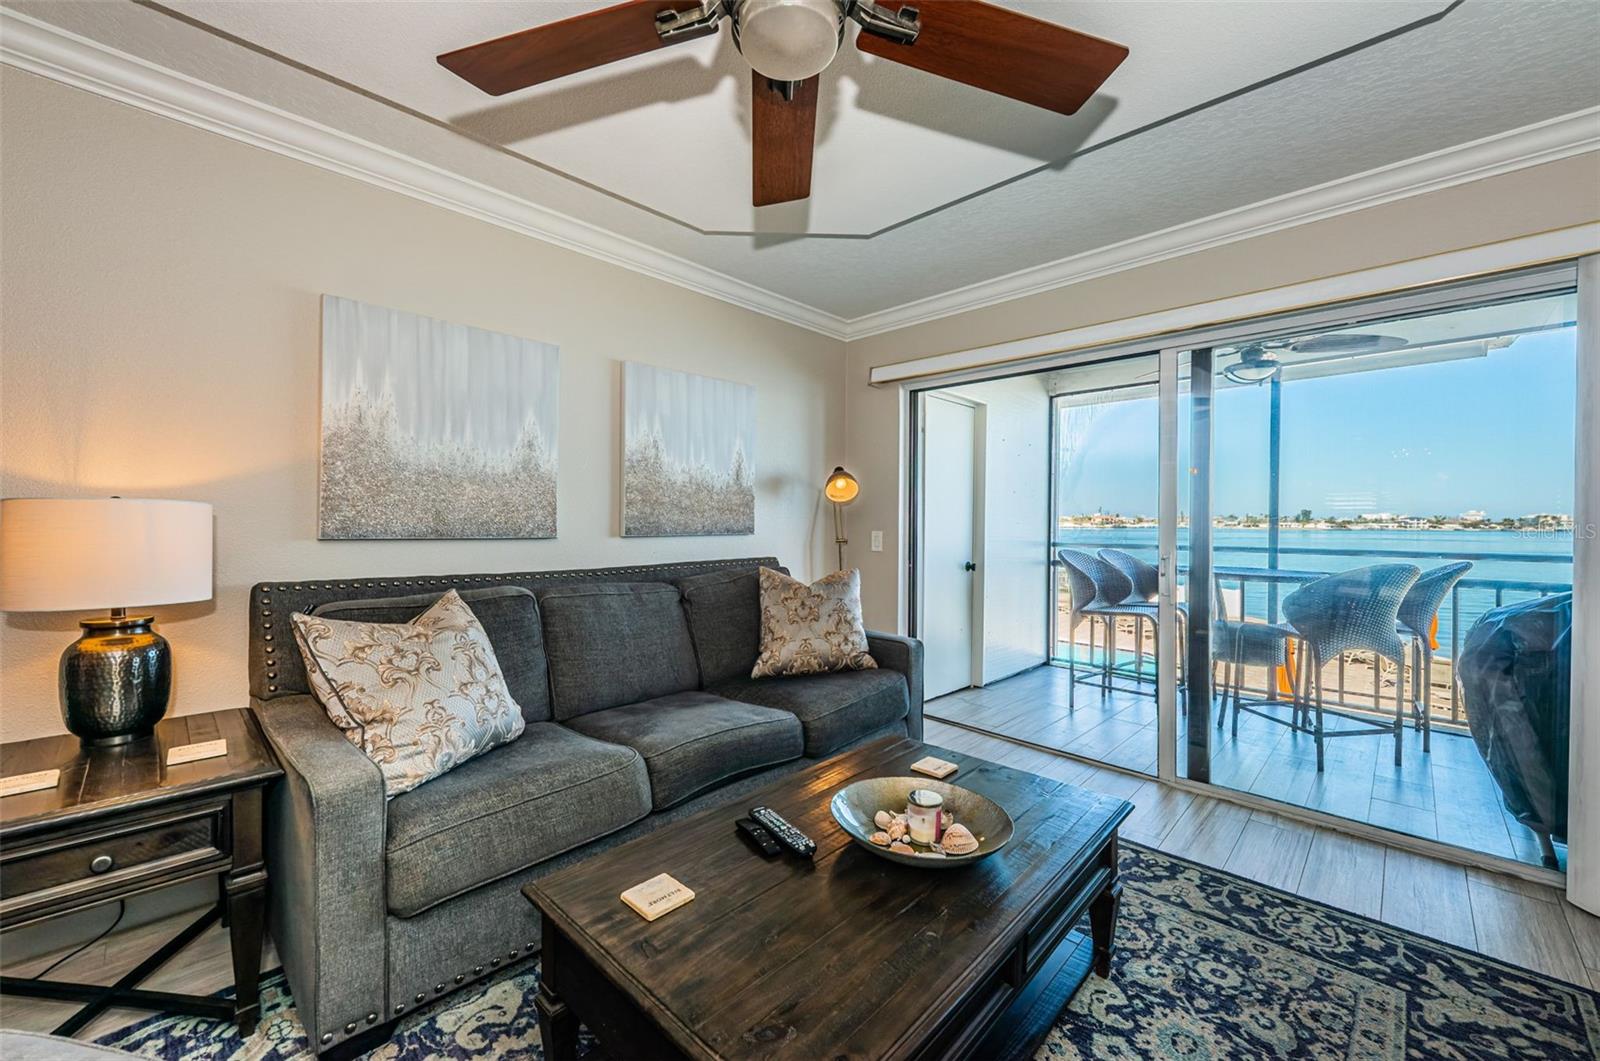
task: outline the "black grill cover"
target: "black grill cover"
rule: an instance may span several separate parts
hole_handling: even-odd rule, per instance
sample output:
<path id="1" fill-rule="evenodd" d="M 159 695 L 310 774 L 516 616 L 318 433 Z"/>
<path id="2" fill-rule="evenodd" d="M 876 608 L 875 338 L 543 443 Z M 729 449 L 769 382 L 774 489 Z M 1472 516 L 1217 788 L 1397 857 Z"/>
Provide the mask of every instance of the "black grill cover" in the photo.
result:
<path id="1" fill-rule="evenodd" d="M 1472 735 L 1512 814 L 1527 827 L 1566 842 L 1567 818 L 1572 596 L 1570 592 L 1491 610 L 1468 631 L 1457 668 Z"/>

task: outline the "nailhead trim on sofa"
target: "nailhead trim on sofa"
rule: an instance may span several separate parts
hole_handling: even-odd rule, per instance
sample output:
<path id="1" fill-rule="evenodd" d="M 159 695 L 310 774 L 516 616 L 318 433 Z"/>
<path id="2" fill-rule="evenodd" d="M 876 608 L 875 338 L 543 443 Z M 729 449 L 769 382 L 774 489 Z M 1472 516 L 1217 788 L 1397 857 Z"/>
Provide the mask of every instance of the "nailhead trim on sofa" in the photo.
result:
<path id="1" fill-rule="evenodd" d="M 727 569 L 752 569 L 758 566 L 778 567 L 778 561 L 772 557 L 743 558 L 575 570 L 406 578 L 347 580 L 322 580 L 300 583 L 262 582 L 252 588 L 251 595 L 257 605 L 250 610 L 250 695 L 267 701 L 281 695 L 307 692 L 302 662 L 295 652 L 277 653 L 276 630 L 285 629 L 289 614 L 334 599 L 356 599 L 375 589 L 411 590 L 479 585 L 574 583 L 598 581 L 668 581 L 694 574 Z"/>

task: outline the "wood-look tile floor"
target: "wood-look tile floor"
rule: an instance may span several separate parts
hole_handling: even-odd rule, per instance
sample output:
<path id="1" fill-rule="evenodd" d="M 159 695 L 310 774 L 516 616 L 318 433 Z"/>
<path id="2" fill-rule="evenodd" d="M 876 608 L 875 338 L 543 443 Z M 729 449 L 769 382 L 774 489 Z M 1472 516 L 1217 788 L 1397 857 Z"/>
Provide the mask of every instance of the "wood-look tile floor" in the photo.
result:
<path id="1" fill-rule="evenodd" d="M 1456 865 L 1259 812 L 992 736 L 929 720 L 925 737 L 930 742 L 1129 800 L 1136 805 L 1122 832 L 1134 841 L 1511 962 L 1600 990 L 1600 919 L 1576 908 L 1550 887 Z M 60 966 L 51 978 L 109 984 L 189 922 L 193 915 L 187 913 L 111 935 Z M 227 935 L 214 925 L 143 986 L 161 990 L 206 994 L 232 985 Z M 70 1015 L 75 1005 L 0 996 L 0 1026 L 46 1032 Z M 115 1010 L 99 1017 L 80 1036 L 94 1038 L 149 1016 L 141 1011 Z M 60 955 L 43 955 L 24 961 L 6 961 L 0 936 L 0 965 L 7 975 L 34 976 Z M 279 964 L 269 941 L 263 960 L 264 970 Z"/>
<path id="2" fill-rule="evenodd" d="M 132 928 L 115 931 L 62 963 L 50 973 L 49 979 L 109 986 L 197 918 L 199 911 L 188 911 Z M 233 986 L 231 955 L 227 931 L 214 923 L 175 957 L 138 986 L 143 989 L 205 995 Z M 0 995 L 0 1027 L 47 1033 L 78 1011 L 80 1004 Z M 93 1039 L 152 1016 L 147 1010 L 109 1009 L 76 1035 L 79 1039 Z M 5 955 L 4 937 L 0 937 L 0 967 L 7 976 L 35 977 L 77 946 L 15 962 Z M 262 970 L 274 969 L 280 964 L 270 938 L 263 949 Z M 107 904 L 88 916 L 102 916 L 106 924 L 115 916 L 115 906 Z"/>
<path id="3" fill-rule="evenodd" d="M 931 720 L 926 724 L 926 741 L 1122 798 L 1136 804 L 1121 833 L 1130 840 L 1541 972 L 1600 990 L 1600 919 L 1573 906 L 1553 888 L 1420 855 L 1203 796 L 989 735 Z"/>
<path id="4" fill-rule="evenodd" d="M 1470 736 L 1434 728 L 1428 753 L 1423 753 L 1421 734 L 1408 726 L 1402 738 L 1402 766 L 1393 764 L 1393 739 L 1383 735 L 1340 737 L 1325 742 L 1325 771 L 1317 773 L 1314 741 L 1309 735 L 1255 715 L 1241 712 L 1236 736 L 1230 724 L 1212 732 L 1211 780 L 1214 784 L 1506 858 L 1542 866 L 1542 855 L 1537 836 L 1504 810 L 1499 790 Z M 959 691 L 928 702 L 928 715 L 1155 776 L 1158 739 L 1153 683 L 1145 682 L 1143 693 L 1129 691 L 1131 680 L 1118 679 L 1118 689 L 1105 694 L 1097 685 L 1079 682 L 1069 699 L 1069 672 L 1061 666 L 1042 666 L 985 687 Z M 1347 720 L 1329 718 L 1328 728 L 1359 726 Z M 1272 706 L 1267 710 L 1287 719 L 1290 709 Z"/>

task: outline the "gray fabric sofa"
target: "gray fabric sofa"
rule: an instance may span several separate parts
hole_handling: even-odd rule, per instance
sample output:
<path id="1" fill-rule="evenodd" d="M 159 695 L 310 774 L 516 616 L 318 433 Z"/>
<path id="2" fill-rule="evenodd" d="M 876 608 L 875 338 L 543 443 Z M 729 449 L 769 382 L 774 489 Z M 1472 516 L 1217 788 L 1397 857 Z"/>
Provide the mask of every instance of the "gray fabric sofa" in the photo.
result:
<path id="1" fill-rule="evenodd" d="M 572 571 L 262 583 L 251 589 L 249 659 L 252 706 L 286 773 L 267 809 L 270 927 L 304 1024 L 317 1051 L 349 1050 L 415 1008 L 537 952 L 540 925 L 519 889 L 527 880 L 721 802 L 732 800 L 814 760 L 886 735 L 922 735 L 922 646 L 915 640 L 870 632 L 869 647 L 881 669 L 792 678 L 749 679 L 760 641 L 757 566 L 780 567 L 772 557 Z M 288 621 L 293 611 L 378 622 L 407 622 L 453 586 L 481 620 L 527 723 L 523 736 L 386 803 L 380 771 L 333 726 L 311 694 Z"/>

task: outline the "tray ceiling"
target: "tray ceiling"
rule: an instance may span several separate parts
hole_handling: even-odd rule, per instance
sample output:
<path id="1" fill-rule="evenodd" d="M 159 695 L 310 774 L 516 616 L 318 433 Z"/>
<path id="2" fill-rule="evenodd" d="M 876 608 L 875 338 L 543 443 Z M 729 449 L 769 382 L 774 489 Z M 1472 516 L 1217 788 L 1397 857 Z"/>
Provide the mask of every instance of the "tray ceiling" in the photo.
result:
<path id="1" fill-rule="evenodd" d="M 415 197 L 838 337 L 860 337 L 1405 196 L 1582 154 L 1600 182 L 1600 3 L 1528 2 L 1238 4 L 1205 0 L 1015 4 L 1031 13 L 1129 42 L 1152 66 L 1124 65 L 1107 84 L 1096 125 L 1054 156 L 1018 141 L 1041 116 L 1030 108 L 893 65 L 848 57 L 840 62 L 818 167 L 851 121 L 882 122 L 915 148 L 837 153 L 843 176 L 819 176 L 810 205 L 751 210 L 742 94 L 748 75 L 726 45 L 704 40 L 591 73 L 588 90 L 566 83 L 494 100 L 456 81 L 433 62 L 435 52 L 569 14 L 576 5 L 534 2 L 199 2 L 164 8 L 158 0 L 0 0 L 0 59 L 35 73 Z M 860 232 L 825 229 L 828 211 L 863 210 L 874 227 Z M 1023 161 L 1004 179 L 983 168 L 1008 153 Z M 1140 125 L 1136 108 L 1155 98 L 1160 116 Z M 1218 60 L 1243 55 L 1246 72 Z M 706 116 L 677 125 L 679 111 Z"/>
<path id="2" fill-rule="evenodd" d="M 205 24 L 702 232 L 865 236 L 1038 169 L 1063 166 L 1075 153 L 1441 11 L 1447 0 L 1390 0 L 1286 5 L 1249 2 L 1008 2 L 1006 6 L 1130 46 L 1130 57 L 1077 116 L 1062 116 L 868 56 L 847 45 L 821 79 L 812 197 L 806 201 L 759 208 L 750 205 L 749 71 L 727 32 L 495 98 L 487 96 L 435 64 L 436 54 L 592 9 L 593 4 L 519 0 L 466 3 L 284 3 L 277 0 L 171 0 L 166 6 Z"/>

